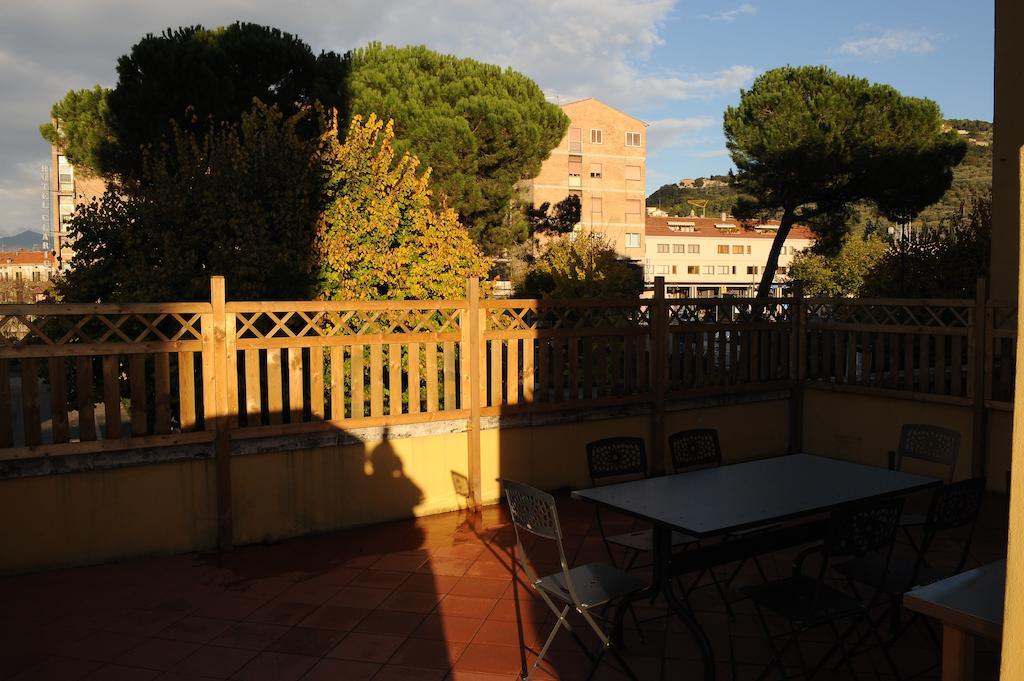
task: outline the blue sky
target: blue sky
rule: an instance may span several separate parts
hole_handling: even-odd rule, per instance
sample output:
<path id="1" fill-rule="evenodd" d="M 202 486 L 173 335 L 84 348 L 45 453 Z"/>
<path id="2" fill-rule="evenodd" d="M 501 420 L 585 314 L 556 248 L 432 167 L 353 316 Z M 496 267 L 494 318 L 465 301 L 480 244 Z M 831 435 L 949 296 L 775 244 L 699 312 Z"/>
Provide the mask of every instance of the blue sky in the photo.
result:
<path id="1" fill-rule="evenodd" d="M 659 30 L 664 43 L 653 49 L 640 68 L 654 73 L 684 68 L 695 74 L 712 74 L 734 65 L 751 67 L 756 74 L 780 65 L 826 64 L 837 71 L 891 84 L 905 94 L 931 98 L 939 103 L 945 117 L 992 120 L 993 7 L 991 3 L 938 0 L 923 2 L 906 0 L 839 2 L 832 0 L 768 0 L 745 3 L 724 3 L 705 0 L 677 4 Z M 657 142 L 659 121 L 706 117 L 714 120 L 709 125 L 689 128 L 672 144 L 655 144 L 648 153 L 649 192 L 666 182 L 726 171 L 730 166 L 721 132 L 721 114 L 725 107 L 738 101 L 738 92 L 722 92 L 680 101 L 651 102 L 636 109 L 635 114 L 653 123 L 651 137 Z"/>
<path id="2" fill-rule="evenodd" d="M 315 49 L 343 52 L 376 41 L 397 45 L 424 44 L 433 49 L 514 68 L 535 79 L 550 97 L 565 101 L 590 95 L 650 122 L 648 145 L 648 191 L 678 179 L 728 171 L 720 116 L 757 74 L 778 65 L 826 64 L 840 71 L 895 85 L 903 93 L 936 99 L 947 117 L 992 119 L 993 2 L 956 0 L 749 0 L 508 0 L 499 4 L 474 0 L 292 0 L 47 0 L 43 2 L 0 2 L 0 169 L 0 236 L 40 226 L 40 164 L 49 163 L 49 147 L 38 135 L 38 125 L 46 120 L 51 105 L 71 89 L 116 84 L 115 61 L 146 33 L 198 23 L 213 27 L 240 20 L 275 26 L 300 36 Z"/>

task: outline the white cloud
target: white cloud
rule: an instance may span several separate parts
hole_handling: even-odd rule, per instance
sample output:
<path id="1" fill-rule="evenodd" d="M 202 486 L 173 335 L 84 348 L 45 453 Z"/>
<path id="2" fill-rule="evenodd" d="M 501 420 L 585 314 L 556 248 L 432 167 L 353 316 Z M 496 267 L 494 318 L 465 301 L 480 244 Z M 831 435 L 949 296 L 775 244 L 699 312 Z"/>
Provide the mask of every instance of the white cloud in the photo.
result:
<path id="1" fill-rule="evenodd" d="M 932 52 L 936 49 L 936 43 L 940 36 L 928 30 L 906 31 L 885 29 L 879 31 L 874 35 L 851 39 L 843 43 L 839 48 L 839 52 L 856 57 L 871 59 L 879 59 L 900 54 L 922 54 Z"/>
<path id="2" fill-rule="evenodd" d="M 710 150 L 699 152 L 694 155 L 700 158 L 719 158 L 728 157 L 729 153 L 728 149 L 723 148 L 721 149 Z"/>
<path id="3" fill-rule="evenodd" d="M 709 116 L 695 116 L 683 118 L 669 118 L 651 121 L 648 130 L 648 148 L 651 153 L 675 146 L 698 143 L 705 139 L 701 137 L 694 137 L 693 132 L 706 129 L 718 123 L 719 119 Z"/>
<path id="4" fill-rule="evenodd" d="M 703 15 L 701 18 L 711 21 L 716 21 L 733 22 L 742 15 L 751 15 L 756 13 L 756 7 L 748 3 L 744 3 L 732 9 L 727 10 L 723 10 L 717 13 L 708 15 Z"/>

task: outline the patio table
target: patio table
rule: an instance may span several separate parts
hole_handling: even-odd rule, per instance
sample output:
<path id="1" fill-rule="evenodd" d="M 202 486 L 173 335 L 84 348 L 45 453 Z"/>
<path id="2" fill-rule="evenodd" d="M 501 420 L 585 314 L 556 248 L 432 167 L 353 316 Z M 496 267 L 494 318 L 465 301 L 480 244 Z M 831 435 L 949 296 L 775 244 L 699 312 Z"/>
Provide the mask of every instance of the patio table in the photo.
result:
<path id="1" fill-rule="evenodd" d="M 971 681 L 974 677 L 974 637 L 978 636 L 998 642 L 1002 637 L 1002 630 L 1006 569 L 1006 560 L 1001 560 L 982 567 L 964 572 L 926 586 L 920 587 L 904 595 L 904 606 L 908 609 L 937 619 L 943 624 L 942 669 L 942 681 L 950 680 Z"/>
<path id="2" fill-rule="evenodd" d="M 663 593 L 671 610 L 686 624 L 701 653 L 705 680 L 712 681 L 716 677 L 712 647 L 696 616 L 674 593 L 671 582 L 674 576 L 762 553 L 815 540 L 823 536 L 825 521 L 812 522 L 813 518 L 843 506 L 885 497 L 900 496 L 940 485 L 938 479 L 852 463 L 808 454 L 795 454 L 575 491 L 572 496 L 651 523 L 654 533 L 651 593 Z M 745 529 L 796 520 L 807 521 L 673 555 L 671 548 L 671 531 L 679 531 L 703 539 L 730 535 Z"/>

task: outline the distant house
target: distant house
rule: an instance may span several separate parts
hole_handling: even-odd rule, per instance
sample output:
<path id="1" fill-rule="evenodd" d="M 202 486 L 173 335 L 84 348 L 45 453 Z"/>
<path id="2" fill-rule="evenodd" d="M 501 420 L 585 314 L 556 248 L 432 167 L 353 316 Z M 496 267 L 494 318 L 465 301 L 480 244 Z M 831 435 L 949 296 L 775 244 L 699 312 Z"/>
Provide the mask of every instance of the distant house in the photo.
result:
<path id="1" fill-rule="evenodd" d="M 19 250 L 15 251 L 0 251 L 0 303 L 34 303 L 43 298 L 50 286 L 53 272 L 53 257 L 50 252 L 34 250 Z"/>
<path id="2" fill-rule="evenodd" d="M 714 297 L 722 295 L 750 296 L 755 293 L 779 225 L 778 221 L 740 221 L 726 214 L 715 218 L 685 217 L 646 217 L 646 250 L 644 262 L 645 280 L 650 284 L 658 275 L 665 278 L 667 295 L 674 297 Z M 793 227 L 780 255 L 774 287 L 779 291 L 788 280 L 788 269 L 793 256 L 812 246 L 816 238 L 808 228 L 799 225 Z"/>

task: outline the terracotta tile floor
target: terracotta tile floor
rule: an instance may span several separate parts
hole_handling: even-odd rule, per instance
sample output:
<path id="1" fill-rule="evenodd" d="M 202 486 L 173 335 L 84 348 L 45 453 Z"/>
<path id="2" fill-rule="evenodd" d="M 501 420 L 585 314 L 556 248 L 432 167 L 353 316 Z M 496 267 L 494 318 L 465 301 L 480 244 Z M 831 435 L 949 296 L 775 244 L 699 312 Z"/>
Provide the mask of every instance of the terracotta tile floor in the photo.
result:
<path id="1" fill-rule="evenodd" d="M 477 515 L 454 513 L 259 546 L 242 547 L 227 555 L 209 554 L 156 558 L 0 579 L 0 679 L 196 681 L 202 679 L 289 681 L 429 680 L 486 681 L 516 678 L 520 667 L 520 634 L 530 650 L 537 650 L 553 622 L 546 608 L 522 584 L 514 588 L 511 576 L 512 533 L 503 509 L 494 506 Z M 772 654 L 750 606 L 736 604 L 737 619 L 731 623 L 711 588 L 695 591 L 692 602 L 713 641 L 720 679 L 754 678 Z M 627 657 L 640 679 L 699 678 L 699 655 L 679 621 L 664 618 L 661 603 L 637 605 L 645 640 L 633 629 L 626 631 Z M 588 505 L 560 497 L 560 513 L 571 558 L 577 562 L 607 559 Z M 1005 498 L 990 497 L 973 545 L 972 563 L 988 562 L 1005 554 Z M 539 678 L 584 679 L 590 666 L 582 653 L 565 634 L 557 637 Z M 907 637 L 895 651 L 902 672 L 909 675 L 937 658 L 922 630 Z M 863 654 L 852 661 L 860 679 L 890 678 L 875 671 L 885 668 L 876 653 Z M 979 672 L 995 679 L 998 657 L 990 645 L 979 649 Z M 810 634 L 804 651 L 810 659 L 828 649 L 829 637 Z M 787 571 L 792 553 L 761 559 L 773 576 Z M 597 679 L 621 679 L 625 676 L 611 666 L 601 666 Z M 757 578 L 753 566 L 747 567 L 734 586 Z M 612 519 L 610 530 L 626 530 L 632 522 Z M 819 678 L 850 678 L 845 670 Z M 548 552 L 534 557 L 542 564 L 553 559 Z M 597 640 L 581 630 L 586 642 Z"/>

